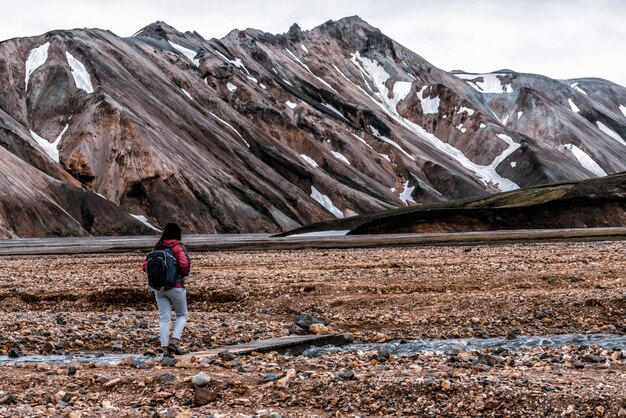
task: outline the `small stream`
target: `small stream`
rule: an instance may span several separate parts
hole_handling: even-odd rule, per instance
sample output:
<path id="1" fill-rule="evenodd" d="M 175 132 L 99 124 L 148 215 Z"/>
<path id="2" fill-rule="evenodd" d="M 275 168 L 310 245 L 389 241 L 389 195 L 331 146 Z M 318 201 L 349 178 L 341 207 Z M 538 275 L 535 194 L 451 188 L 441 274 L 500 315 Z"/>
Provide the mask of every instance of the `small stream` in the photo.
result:
<path id="1" fill-rule="evenodd" d="M 68 365 L 72 363 L 91 363 L 99 365 L 117 365 L 125 358 L 130 357 L 139 361 L 144 361 L 155 358 L 142 355 L 132 354 L 114 354 L 99 352 L 91 353 L 73 353 L 65 355 L 27 355 L 15 358 L 10 358 L 7 356 L 0 356 L 0 366 L 6 366 L 22 364 L 28 364 L 47 363 L 54 366 L 63 365 Z"/>
<path id="2" fill-rule="evenodd" d="M 352 344 L 341 346 L 310 347 L 302 354 L 307 357 L 321 357 L 330 353 L 347 352 L 365 352 L 385 348 L 390 354 L 414 354 L 428 352 L 432 352 L 436 354 L 448 354 L 458 350 L 470 352 L 480 350 L 489 349 L 493 350 L 498 349 L 514 352 L 527 351 L 537 347 L 557 347 L 564 346 L 587 347 L 597 344 L 604 348 L 626 350 L 626 335 L 616 334 L 564 334 L 545 336 L 520 336 L 514 339 L 508 339 L 503 337 L 483 339 L 475 338 L 438 340 L 434 339 L 425 339 L 396 342 L 361 344 Z M 92 363 L 98 365 L 118 365 L 124 358 L 131 357 L 136 364 L 155 358 L 134 354 L 114 354 L 98 352 L 91 353 L 79 353 L 63 355 L 27 355 L 16 358 L 10 358 L 6 356 L 0 356 L 0 366 L 7 366 L 25 364 L 47 363 L 51 365 L 67 365 L 73 362 L 84 363 Z"/>
<path id="3" fill-rule="evenodd" d="M 626 350 L 626 335 L 614 334 L 564 334 L 544 336 L 519 336 L 514 339 L 508 339 L 504 337 L 482 339 L 476 338 L 454 339 L 445 339 L 441 340 L 431 339 L 412 340 L 401 342 L 394 342 L 367 344 L 352 344 L 341 346 L 311 347 L 302 354 L 307 357 L 318 357 L 337 352 L 365 352 L 385 348 L 390 354 L 412 354 L 430 352 L 437 354 L 450 354 L 455 350 L 468 351 L 468 352 L 487 349 L 496 349 L 507 350 L 512 352 L 527 351 L 537 347 L 558 347 L 565 346 L 588 347 L 597 344 L 604 348 L 610 349 L 614 348 Z"/>

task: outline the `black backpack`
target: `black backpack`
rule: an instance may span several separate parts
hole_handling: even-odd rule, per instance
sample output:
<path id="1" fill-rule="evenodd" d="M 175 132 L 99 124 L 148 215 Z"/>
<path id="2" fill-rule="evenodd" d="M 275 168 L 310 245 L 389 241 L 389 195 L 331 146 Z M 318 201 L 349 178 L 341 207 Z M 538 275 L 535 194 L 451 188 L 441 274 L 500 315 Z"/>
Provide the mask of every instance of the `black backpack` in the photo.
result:
<path id="1" fill-rule="evenodd" d="M 148 280 L 148 284 L 152 289 L 159 290 L 175 287 L 179 279 L 178 267 L 178 263 L 171 248 L 167 247 L 162 247 L 152 251 L 147 255 L 146 264 L 146 269 Z"/>

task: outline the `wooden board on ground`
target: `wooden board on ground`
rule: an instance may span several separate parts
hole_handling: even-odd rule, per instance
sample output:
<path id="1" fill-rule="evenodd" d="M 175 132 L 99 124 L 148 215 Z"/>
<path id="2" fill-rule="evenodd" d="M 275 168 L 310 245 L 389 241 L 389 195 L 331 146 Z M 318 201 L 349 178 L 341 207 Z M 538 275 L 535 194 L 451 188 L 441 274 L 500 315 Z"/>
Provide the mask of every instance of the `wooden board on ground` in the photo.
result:
<path id="1" fill-rule="evenodd" d="M 301 354 L 303 351 L 312 346 L 337 345 L 344 345 L 352 342 L 352 335 L 348 333 L 340 334 L 304 335 L 293 335 L 271 339 L 254 341 L 247 343 L 235 345 L 218 347 L 209 350 L 189 353 L 181 356 L 176 356 L 176 360 L 182 360 L 194 358 L 203 358 L 216 356 L 221 352 L 225 350 L 237 355 L 249 354 L 253 352 L 269 352 L 273 351 L 284 352 L 289 352 L 293 354 Z"/>

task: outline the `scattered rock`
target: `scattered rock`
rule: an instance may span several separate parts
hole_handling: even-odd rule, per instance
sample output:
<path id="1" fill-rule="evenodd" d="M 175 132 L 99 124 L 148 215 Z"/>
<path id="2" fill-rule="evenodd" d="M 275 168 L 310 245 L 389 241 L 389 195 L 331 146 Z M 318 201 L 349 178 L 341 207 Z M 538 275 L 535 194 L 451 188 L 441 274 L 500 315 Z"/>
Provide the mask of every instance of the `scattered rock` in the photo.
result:
<path id="1" fill-rule="evenodd" d="M 388 350 L 384 347 L 379 347 L 377 351 L 377 355 L 380 357 L 388 360 L 390 358 L 390 354 Z"/>
<path id="2" fill-rule="evenodd" d="M 306 313 L 299 313 L 295 318 L 295 324 L 300 327 L 306 330 L 309 330 L 311 325 L 316 324 L 320 324 L 325 325 L 329 324 L 324 319 L 318 318 Z"/>
<path id="3" fill-rule="evenodd" d="M 123 349 L 123 342 L 121 341 L 116 341 L 111 347 L 112 350 L 115 351 L 122 351 Z"/>
<path id="4" fill-rule="evenodd" d="M 167 367 L 173 367 L 177 364 L 177 360 L 176 359 L 172 357 L 164 356 L 162 360 L 161 361 L 161 365 Z"/>
<path id="5" fill-rule="evenodd" d="M 535 315 L 535 318 L 540 320 L 546 318 L 547 316 L 547 314 L 545 312 L 541 311 L 536 311 L 534 317 Z"/>
<path id="6" fill-rule="evenodd" d="M 286 374 L 285 376 L 280 379 L 276 381 L 276 385 L 278 388 L 287 389 L 292 379 L 296 377 L 297 373 L 295 369 L 290 369 Z"/>
<path id="7" fill-rule="evenodd" d="M 604 356 L 594 355 L 590 355 L 588 356 L 584 356 L 583 359 L 584 361 L 592 363 L 602 363 L 606 362 L 606 358 Z"/>
<path id="8" fill-rule="evenodd" d="M 52 396 L 52 403 L 57 404 L 62 401 L 64 401 L 65 395 L 66 397 L 66 392 L 61 390 L 56 393 L 56 394 Z"/>
<path id="9" fill-rule="evenodd" d="M 50 353 L 55 350 L 55 345 L 50 342 L 45 342 L 42 346 L 40 352 L 46 354 Z"/>
<path id="10" fill-rule="evenodd" d="M 355 380 L 355 376 L 354 371 L 350 368 L 344 368 L 335 374 L 336 379 L 345 380 L 343 381 Z"/>
<path id="11" fill-rule="evenodd" d="M 297 325 L 292 325 L 287 331 L 287 335 L 293 334 L 298 335 L 305 335 L 309 334 L 309 333 L 308 329 L 303 328 Z"/>
<path id="12" fill-rule="evenodd" d="M 193 402 L 195 406 L 203 406 L 216 401 L 219 397 L 217 392 L 209 388 L 205 387 L 195 387 L 194 392 Z"/>
<path id="13" fill-rule="evenodd" d="M 194 386 L 201 387 L 207 386 L 211 382 L 211 378 L 206 373 L 202 372 L 197 374 L 192 378 L 192 383 Z"/>
<path id="14" fill-rule="evenodd" d="M 513 329 L 507 334 L 506 338 L 510 340 L 513 340 L 518 338 L 521 334 L 520 330 L 518 329 Z"/>
<path id="15" fill-rule="evenodd" d="M 0 392 L 0 405 L 6 405 L 17 404 L 18 400 L 16 396 L 10 393 L 2 394 Z"/>
<path id="16" fill-rule="evenodd" d="M 8 352 L 8 357 L 11 358 L 17 358 L 23 356 L 23 354 L 19 347 L 12 347 Z"/>
<path id="17" fill-rule="evenodd" d="M 107 388 L 111 387 L 121 382 L 121 378 L 115 378 L 106 382 L 103 386 Z"/>
<path id="18" fill-rule="evenodd" d="M 472 357 L 469 353 L 465 352 L 464 352 L 457 354 L 457 359 L 460 361 L 467 362 L 471 360 L 472 358 Z"/>
<path id="19" fill-rule="evenodd" d="M 48 363 L 44 362 L 37 364 L 37 370 L 40 371 L 50 371 L 52 368 Z"/>
<path id="20" fill-rule="evenodd" d="M 503 362 L 503 360 L 501 357 L 492 355 L 490 354 L 484 354 L 482 353 L 478 355 L 478 359 L 477 362 L 479 363 L 486 364 L 490 366 L 493 366 L 499 364 Z"/>
<path id="21" fill-rule="evenodd" d="M 326 325 L 319 323 L 315 323 L 310 325 L 309 330 L 310 331 L 317 335 L 327 334 L 329 333 L 329 329 Z"/>
<path id="22" fill-rule="evenodd" d="M 169 383 L 173 382 L 176 380 L 176 376 L 170 373 L 164 373 L 166 374 L 161 374 L 158 379 L 159 381 Z"/>
<path id="23" fill-rule="evenodd" d="M 279 376 L 275 375 L 277 374 L 270 373 L 265 375 L 261 378 L 260 382 L 264 383 L 269 382 L 273 382 L 279 380 Z"/>
<path id="24" fill-rule="evenodd" d="M 218 357 L 223 361 L 226 362 L 232 361 L 236 359 L 236 355 L 227 350 L 223 350 L 218 353 Z"/>

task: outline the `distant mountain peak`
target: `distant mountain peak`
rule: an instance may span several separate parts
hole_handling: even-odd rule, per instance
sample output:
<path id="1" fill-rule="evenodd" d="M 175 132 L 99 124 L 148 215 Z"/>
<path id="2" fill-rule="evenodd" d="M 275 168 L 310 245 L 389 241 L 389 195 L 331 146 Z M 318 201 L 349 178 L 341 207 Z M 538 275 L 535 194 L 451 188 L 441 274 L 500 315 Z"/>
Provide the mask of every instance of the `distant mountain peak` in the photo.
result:
<path id="1" fill-rule="evenodd" d="M 164 38 L 168 35 L 175 35 L 182 36 L 183 34 L 179 31 L 165 22 L 163 21 L 156 21 L 146 26 L 137 32 L 136 35 L 144 36 L 148 36 L 158 38 Z"/>

